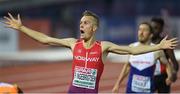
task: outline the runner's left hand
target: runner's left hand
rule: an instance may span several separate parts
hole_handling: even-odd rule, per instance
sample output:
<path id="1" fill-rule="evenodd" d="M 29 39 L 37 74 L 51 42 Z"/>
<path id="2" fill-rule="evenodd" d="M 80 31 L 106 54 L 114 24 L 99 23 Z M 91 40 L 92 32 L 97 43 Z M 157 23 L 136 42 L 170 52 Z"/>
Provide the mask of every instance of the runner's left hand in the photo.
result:
<path id="1" fill-rule="evenodd" d="M 172 82 L 170 78 L 167 78 L 166 81 L 166 85 L 171 85 Z"/>

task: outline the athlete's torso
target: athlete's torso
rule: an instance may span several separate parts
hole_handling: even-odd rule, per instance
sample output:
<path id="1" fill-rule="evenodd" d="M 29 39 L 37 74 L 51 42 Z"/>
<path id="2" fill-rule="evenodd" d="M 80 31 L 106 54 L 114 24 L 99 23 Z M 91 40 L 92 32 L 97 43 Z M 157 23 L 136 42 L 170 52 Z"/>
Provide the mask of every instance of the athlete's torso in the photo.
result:
<path id="1" fill-rule="evenodd" d="M 156 63 L 155 71 L 154 74 L 155 76 L 163 74 L 166 74 L 166 66 L 163 64 L 159 62 L 161 61 L 157 60 Z M 161 42 L 160 41 L 165 37 L 159 37 L 159 38 L 154 40 L 153 43 L 157 44 Z M 166 57 L 168 57 L 166 51 L 167 50 L 164 50 Z"/>
<path id="2" fill-rule="evenodd" d="M 154 75 L 157 76 L 162 74 L 166 74 L 166 66 L 164 64 L 160 63 L 159 59 L 158 61 L 157 59 L 156 64 Z"/>
<path id="3" fill-rule="evenodd" d="M 72 81 L 69 92 L 87 93 L 97 93 L 98 91 L 99 81 L 104 68 L 104 65 L 102 61 L 102 53 L 101 42 L 96 41 L 91 48 L 87 49 L 83 46 L 83 42 L 82 40 L 78 40 L 75 45 L 73 52 L 73 57 L 72 72 L 73 78 L 72 76 Z"/>
<path id="4" fill-rule="evenodd" d="M 129 58 L 129 62 L 131 67 L 128 81 L 127 92 L 153 92 L 153 79 L 152 81 L 153 77 L 155 64 L 155 59 L 154 52 L 152 52 L 148 53 L 139 55 L 131 55 Z M 133 44 L 133 46 L 137 46 L 140 44 L 137 42 Z"/>

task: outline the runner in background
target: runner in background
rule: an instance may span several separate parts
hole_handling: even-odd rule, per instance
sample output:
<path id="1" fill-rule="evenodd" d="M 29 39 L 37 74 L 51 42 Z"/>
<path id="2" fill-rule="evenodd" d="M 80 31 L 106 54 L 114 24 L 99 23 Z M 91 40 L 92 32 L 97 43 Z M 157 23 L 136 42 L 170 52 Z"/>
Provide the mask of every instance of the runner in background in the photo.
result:
<path id="1" fill-rule="evenodd" d="M 130 54 L 128 63 L 125 63 L 116 83 L 115 83 L 114 87 L 112 91 L 115 93 L 118 93 L 119 91 L 120 85 L 124 78 L 129 74 L 129 76 L 126 89 L 126 93 L 153 93 L 154 91 L 154 75 L 155 65 L 157 62 L 157 60 L 161 61 L 166 67 L 167 73 L 168 73 L 168 77 L 166 79 L 166 83 L 164 83 L 168 85 L 171 84 L 171 78 L 172 74 L 171 70 L 172 70 L 170 65 L 167 60 L 163 51 L 162 49 L 161 51 L 157 51 L 143 54 L 139 55 L 131 55 Z M 138 34 L 138 42 L 136 42 L 130 45 L 130 47 L 135 47 L 139 45 L 154 45 L 151 41 L 153 35 L 153 31 L 151 26 L 149 23 L 145 22 L 144 22 L 139 25 Z"/>
<path id="2" fill-rule="evenodd" d="M 165 82 L 165 81 L 167 77 L 167 73 L 165 69 L 165 65 L 161 63 L 158 61 L 156 65 L 155 74 L 154 73 L 155 77 L 155 88 L 158 93 L 170 93 L 170 85 L 167 85 Z M 162 33 L 163 33 L 164 24 L 164 20 L 162 18 L 154 17 L 151 20 L 151 25 L 154 31 L 154 36 L 153 34 L 152 42 L 156 44 L 160 42 L 164 37 Z M 172 81 L 175 82 L 177 78 L 177 73 L 179 69 L 179 65 L 175 57 L 174 50 L 170 49 L 172 50 L 169 49 L 168 50 L 164 50 L 166 57 L 170 63 L 173 68 L 173 70 Z"/>

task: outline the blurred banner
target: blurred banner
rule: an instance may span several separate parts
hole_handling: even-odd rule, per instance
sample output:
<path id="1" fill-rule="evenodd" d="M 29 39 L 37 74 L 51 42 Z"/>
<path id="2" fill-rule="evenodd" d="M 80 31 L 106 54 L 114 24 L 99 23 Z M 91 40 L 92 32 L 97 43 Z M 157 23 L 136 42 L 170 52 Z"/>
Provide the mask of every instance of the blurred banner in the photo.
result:
<path id="1" fill-rule="evenodd" d="M 0 23 L 0 29 L 1 27 L 0 32 L 0 52 L 14 52 L 18 50 L 18 32 L 12 29 L 6 28 L 5 25 L 6 24 Z M 0 21 L 2 22 L 4 20 L 1 19 Z"/>
<path id="2" fill-rule="evenodd" d="M 23 24 L 29 28 L 30 28 L 36 31 L 41 32 L 47 35 L 50 35 L 50 21 L 47 19 L 32 19 L 26 20 L 28 19 L 24 20 L 23 19 Z M 20 32 L 19 35 L 19 50 L 32 50 L 46 48 L 49 46 L 40 43 L 26 35 Z"/>
<path id="3" fill-rule="evenodd" d="M 135 24 L 134 19 L 125 20 L 117 18 L 112 18 L 108 20 L 108 24 L 107 25 L 108 27 L 106 32 L 108 33 L 104 33 L 105 35 L 105 39 L 106 39 L 115 43 L 120 44 L 129 44 L 135 41 L 137 35 L 136 34 L 137 30 L 136 32 L 134 25 L 135 27 Z"/>

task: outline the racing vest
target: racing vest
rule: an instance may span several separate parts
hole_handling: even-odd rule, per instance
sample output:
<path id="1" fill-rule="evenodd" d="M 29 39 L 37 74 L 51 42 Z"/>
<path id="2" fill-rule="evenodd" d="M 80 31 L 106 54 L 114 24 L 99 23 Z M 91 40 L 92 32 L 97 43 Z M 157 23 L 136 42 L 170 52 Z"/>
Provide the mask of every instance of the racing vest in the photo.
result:
<path id="1" fill-rule="evenodd" d="M 148 53 L 137 55 L 130 55 L 129 60 L 130 65 L 131 67 L 128 81 L 127 92 L 137 92 L 141 93 L 148 92 L 153 92 L 153 78 L 155 66 L 155 61 L 154 52 L 150 52 Z M 137 42 L 132 45 L 134 46 L 138 46 L 139 44 L 139 42 Z"/>
<path id="2" fill-rule="evenodd" d="M 98 91 L 99 81 L 103 71 L 104 67 L 104 65 L 102 59 L 102 53 L 101 42 L 97 41 L 93 44 L 91 48 L 88 48 L 88 49 L 83 46 L 83 40 L 78 40 L 75 45 L 73 52 L 73 56 L 72 73 L 72 80 L 71 84 L 76 87 L 89 89 L 91 90 L 96 89 L 94 90 Z"/>

